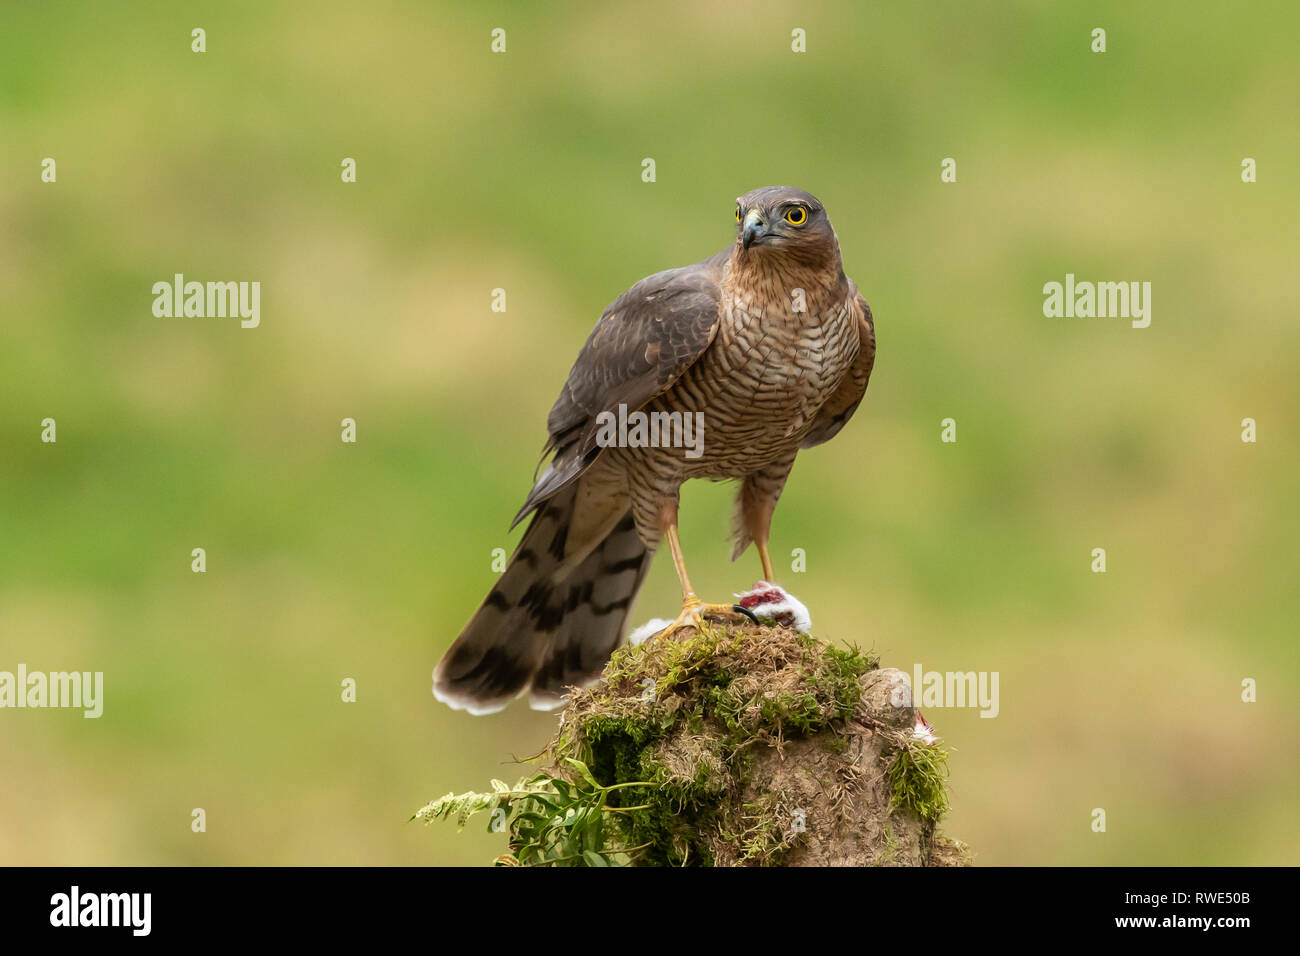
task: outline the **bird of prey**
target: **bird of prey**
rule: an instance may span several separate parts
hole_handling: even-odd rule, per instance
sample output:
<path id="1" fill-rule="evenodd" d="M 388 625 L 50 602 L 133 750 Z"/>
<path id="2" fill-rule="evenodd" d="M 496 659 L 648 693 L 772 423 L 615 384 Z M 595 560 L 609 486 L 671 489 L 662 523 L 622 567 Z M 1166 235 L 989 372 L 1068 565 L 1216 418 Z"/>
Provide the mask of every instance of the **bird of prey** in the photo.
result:
<path id="1" fill-rule="evenodd" d="M 704 616 L 732 614 L 732 605 L 705 605 L 691 587 L 677 532 L 679 489 L 687 479 L 739 480 L 732 559 L 755 543 L 766 582 L 775 579 L 768 547 L 771 518 L 798 451 L 824 442 L 838 434 L 863 398 L 876 353 L 872 311 L 843 270 L 838 240 L 822 202 L 801 189 L 778 186 L 757 189 L 737 198 L 735 244 L 700 262 L 648 276 L 635 284 L 607 307 L 582 349 L 549 416 L 545 454 L 554 453 L 513 522 L 533 516 L 505 571 L 434 671 L 434 694 L 450 706 L 477 714 L 495 712 L 526 691 L 535 710 L 561 705 L 568 687 L 593 684 L 621 638 L 625 620 L 660 541 L 666 537 L 683 593 L 682 613 L 668 630 L 699 625 Z M 613 419 L 636 412 L 681 432 L 680 422 L 699 423 L 701 441 L 648 441 L 634 429 L 611 439 Z"/>

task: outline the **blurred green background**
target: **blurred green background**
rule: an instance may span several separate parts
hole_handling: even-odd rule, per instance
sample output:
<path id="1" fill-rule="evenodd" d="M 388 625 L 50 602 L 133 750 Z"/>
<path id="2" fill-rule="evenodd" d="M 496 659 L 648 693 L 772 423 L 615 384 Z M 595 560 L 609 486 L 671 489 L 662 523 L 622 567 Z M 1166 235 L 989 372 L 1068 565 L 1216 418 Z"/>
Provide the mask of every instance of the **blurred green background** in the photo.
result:
<path id="1" fill-rule="evenodd" d="M 876 647 L 889 666 L 1001 672 L 1001 715 L 928 710 L 954 752 L 949 832 L 973 845 L 981 864 L 1297 863 L 1298 532 L 1300 143 L 1295 4 L 727 4 L 447 5 L 380 2 L 4 4 L 0 33 L 0 669 L 104 670 L 105 712 L 0 711 L 0 862 L 32 864 L 484 864 L 505 848 L 502 836 L 405 822 L 429 798 L 523 775 L 556 722 L 523 706 L 476 720 L 432 699 L 429 672 L 491 585 L 491 549 L 514 546 L 506 525 L 529 487 L 549 408 L 582 341 L 607 302 L 642 275 L 705 257 L 731 241 L 733 197 L 761 184 L 797 184 L 828 204 L 847 265 L 875 311 L 880 352 L 866 402 L 835 442 L 801 456 L 774 523 L 774 553 L 807 550 L 807 572 L 782 578 L 810 606 L 819 635 Z M 728 565 L 729 487 L 688 485 L 681 524 L 693 579 L 706 600 L 724 597 L 759 577 L 754 553 Z M 153 317 L 151 285 L 179 271 L 196 280 L 260 280 L 262 323 Z M 1083 279 L 1152 281 L 1153 322 L 1044 318 L 1042 285 L 1069 272 Z M 669 561 L 658 561 L 632 619 L 675 613 L 679 596 Z M 957 419 L 959 443 L 939 443 L 940 419 Z M 491 28 L 507 29 L 507 54 L 489 53 Z M 358 444 L 340 443 L 341 418 L 357 419 Z M 1107 548 L 1109 573 L 1090 573 L 1092 548 Z M 341 158 L 357 158 L 358 183 L 340 182 Z M 1240 182 L 1244 156 L 1259 161 L 1259 183 Z M 58 444 L 38 440 L 45 416 L 58 420 Z M 958 183 L 940 183 L 942 158 L 957 159 Z M 1245 416 L 1259 421 L 1258 444 L 1239 440 Z M 208 573 L 190 572 L 193 547 L 207 548 Z M 1089 52 L 1096 26 L 1108 29 L 1108 53 Z M 1092 808 L 1108 811 L 1108 833 L 1090 832 Z M 340 702 L 342 678 L 357 679 L 358 702 Z M 191 53 L 191 28 L 207 30 L 207 53 Z M 57 184 L 39 181 L 45 156 L 57 159 Z M 208 811 L 207 833 L 190 832 L 193 807 Z M 1259 702 L 1240 702 L 1245 677 L 1258 680 Z M 640 181 L 642 158 L 657 160 L 657 183 Z M 507 289 L 508 312 L 489 311 L 495 287 Z M 807 53 L 790 52 L 793 28 L 807 30 Z"/>

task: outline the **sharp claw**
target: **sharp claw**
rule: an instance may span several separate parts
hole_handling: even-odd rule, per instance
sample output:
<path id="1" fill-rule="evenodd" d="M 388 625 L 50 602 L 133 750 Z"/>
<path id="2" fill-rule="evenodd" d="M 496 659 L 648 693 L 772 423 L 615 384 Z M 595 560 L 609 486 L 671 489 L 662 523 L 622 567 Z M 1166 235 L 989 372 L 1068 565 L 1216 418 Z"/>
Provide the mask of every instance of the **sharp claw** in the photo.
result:
<path id="1" fill-rule="evenodd" d="M 706 605 L 701 602 L 695 601 L 684 607 L 681 615 L 666 627 L 650 636 L 653 639 L 660 639 L 684 628 L 698 628 L 706 618 L 730 612 L 747 618 L 756 625 L 761 626 L 761 622 L 751 610 L 738 604 L 726 605 Z"/>

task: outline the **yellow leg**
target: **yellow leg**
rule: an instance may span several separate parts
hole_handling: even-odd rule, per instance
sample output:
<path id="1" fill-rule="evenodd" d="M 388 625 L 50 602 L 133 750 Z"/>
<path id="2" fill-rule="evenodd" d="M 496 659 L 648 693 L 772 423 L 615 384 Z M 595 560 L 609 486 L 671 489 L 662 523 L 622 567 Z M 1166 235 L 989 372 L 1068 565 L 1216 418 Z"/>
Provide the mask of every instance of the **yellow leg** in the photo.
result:
<path id="1" fill-rule="evenodd" d="M 769 583 L 775 583 L 774 573 L 768 548 L 768 540 L 764 537 L 755 541 L 756 546 L 761 562 L 763 573 L 763 579 Z"/>
<path id="2" fill-rule="evenodd" d="M 689 578 L 675 520 L 667 525 L 666 534 L 675 568 L 682 589 L 684 604 L 693 600 L 698 602 L 698 598 L 694 591 Z"/>
<path id="3" fill-rule="evenodd" d="M 742 532 L 738 537 L 738 544 L 753 542 L 759 555 L 764 580 L 775 584 L 775 573 L 769 550 L 769 540 L 772 517 L 778 499 L 794 458 L 790 458 L 746 478 L 742 484 L 738 498 L 738 514 Z M 739 546 L 733 554 L 733 558 L 738 557 L 743 548 Z"/>
<path id="4" fill-rule="evenodd" d="M 665 506 L 664 520 L 665 532 L 676 571 L 683 592 L 683 604 L 681 613 L 675 621 L 662 631 L 658 632 L 654 637 L 664 637 L 686 628 L 699 629 L 706 616 L 735 618 L 742 617 L 731 604 L 704 604 L 696 594 L 689 579 L 679 538 L 676 519 L 676 509 Z"/>

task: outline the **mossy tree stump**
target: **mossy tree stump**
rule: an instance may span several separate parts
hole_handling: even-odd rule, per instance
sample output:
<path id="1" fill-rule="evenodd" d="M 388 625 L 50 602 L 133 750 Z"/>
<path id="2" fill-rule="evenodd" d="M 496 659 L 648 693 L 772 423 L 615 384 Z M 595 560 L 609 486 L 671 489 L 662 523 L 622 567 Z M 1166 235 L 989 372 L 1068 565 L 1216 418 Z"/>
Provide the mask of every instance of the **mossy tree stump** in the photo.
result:
<path id="1" fill-rule="evenodd" d="M 618 650 L 599 684 L 571 696 L 550 750 L 556 778 L 580 784 L 572 761 L 581 761 L 601 787 L 609 787 L 611 813 L 608 841 L 621 858 L 634 865 L 779 865 L 794 866 L 959 865 L 968 861 L 965 847 L 938 835 L 937 823 L 947 808 L 946 753 L 940 744 L 916 734 L 918 719 L 903 672 L 880 668 L 875 658 L 778 627 L 706 625 L 705 629 Z"/>

